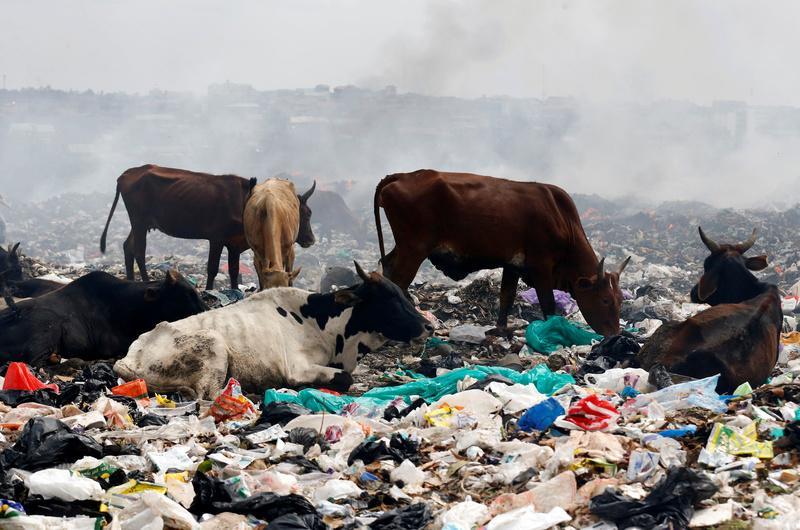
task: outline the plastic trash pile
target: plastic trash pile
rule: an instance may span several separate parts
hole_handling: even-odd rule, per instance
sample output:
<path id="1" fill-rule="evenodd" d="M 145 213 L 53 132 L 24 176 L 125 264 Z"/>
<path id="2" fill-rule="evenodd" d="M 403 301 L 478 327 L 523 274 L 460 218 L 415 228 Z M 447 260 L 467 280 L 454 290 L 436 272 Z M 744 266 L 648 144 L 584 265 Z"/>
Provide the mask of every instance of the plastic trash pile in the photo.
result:
<path id="1" fill-rule="evenodd" d="M 678 528 L 746 524 L 756 528 L 794 528 L 800 503 L 800 477 L 797 448 L 800 439 L 800 360 L 790 360 L 770 383 L 753 390 L 746 384 L 728 397 L 715 393 L 717 377 L 672 384 L 658 391 L 645 370 L 619 367 L 585 373 L 574 369 L 552 371 L 544 361 L 524 370 L 477 365 L 437 369 L 438 375 L 428 377 L 404 368 L 390 373 L 397 384 L 372 388 L 360 395 L 340 395 L 324 389 L 267 389 L 262 396 L 244 396 L 233 378 L 214 401 L 181 401 L 180 396 L 149 393 L 145 381 L 119 382 L 107 364 L 88 365 L 74 376 L 49 376 L 16 362 L 5 367 L 0 396 L 0 425 L 2 429 L 0 525 L 4 528 L 208 528 L 322 529 L 327 528 L 445 528 L 449 530 L 559 528 Z M 553 319 L 527 327 L 548 348 L 556 342 L 586 342 L 586 356 L 559 345 L 552 354 L 593 358 L 580 366 L 624 357 L 625 336 L 599 343 L 574 321 Z M 789 346 L 798 343 L 793 333 L 784 337 Z"/>

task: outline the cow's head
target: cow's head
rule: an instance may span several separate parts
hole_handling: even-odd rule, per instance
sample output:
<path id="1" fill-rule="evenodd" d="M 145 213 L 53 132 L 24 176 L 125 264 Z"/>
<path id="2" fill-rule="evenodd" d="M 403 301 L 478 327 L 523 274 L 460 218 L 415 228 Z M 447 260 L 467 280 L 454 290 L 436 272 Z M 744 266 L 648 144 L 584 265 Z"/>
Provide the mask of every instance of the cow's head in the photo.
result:
<path id="1" fill-rule="evenodd" d="M 295 278 L 299 275 L 301 268 L 298 268 L 290 273 L 282 270 L 270 270 L 263 272 L 261 276 L 262 282 L 261 289 L 267 289 L 277 287 L 288 287 L 292 285 Z"/>
<path id="2" fill-rule="evenodd" d="M 587 323 L 597 332 L 605 336 L 611 336 L 619 333 L 619 326 L 620 310 L 622 302 L 622 293 L 619 286 L 619 278 L 630 260 L 629 256 L 615 272 L 607 272 L 604 268 L 604 258 L 599 261 L 596 274 L 592 278 L 582 277 L 578 279 L 572 293 Z"/>
<path id="3" fill-rule="evenodd" d="M 23 278 L 18 249 L 20 245 L 19 242 L 11 246 L 9 246 L 7 250 L 0 247 L 0 282 L 9 282 L 22 281 Z"/>
<path id="4" fill-rule="evenodd" d="M 714 305 L 726 303 L 738 303 L 758 295 L 759 280 L 749 271 L 759 271 L 767 267 L 767 257 L 762 255 L 746 258 L 742 255 L 754 245 L 756 238 L 756 230 L 754 229 L 749 239 L 745 241 L 733 244 L 720 244 L 709 238 L 699 226 L 700 238 L 711 253 L 704 261 L 704 273 L 698 282 L 692 289 L 690 295 L 692 302 Z"/>
<path id="5" fill-rule="evenodd" d="M 154 286 L 147 287 L 144 292 L 144 299 L 148 307 L 149 314 L 159 320 L 174 321 L 188 317 L 206 310 L 206 306 L 202 301 L 195 287 L 174 270 L 170 270 L 163 281 Z"/>
<path id="6" fill-rule="evenodd" d="M 298 195 L 299 203 L 299 213 L 300 220 L 299 225 L 299 229 L 296 241 L 302 248 L 307 248 L 315 243 L 315 239 L 311 225 L 311 218 L 312 212 L 307 203 L 314 191 L 316 186 L 316 181 L 314 181 L 311 188 L 302 195 Z"/>
<path id="7" fill-rule="evenodd" d="M 360 332 L 377 333 L 390 340 L 409 342 L 428 337 L 433 331 L 431 324 L 416 310 L 399 287 L 383 276 L 380 270 L 368 274 L 354 261 L 356 270 L 363 283 L 334 292 L 334 298 L 336 302 L 353 308 L 353 312 L 344 332 L 350 337 Z"/>

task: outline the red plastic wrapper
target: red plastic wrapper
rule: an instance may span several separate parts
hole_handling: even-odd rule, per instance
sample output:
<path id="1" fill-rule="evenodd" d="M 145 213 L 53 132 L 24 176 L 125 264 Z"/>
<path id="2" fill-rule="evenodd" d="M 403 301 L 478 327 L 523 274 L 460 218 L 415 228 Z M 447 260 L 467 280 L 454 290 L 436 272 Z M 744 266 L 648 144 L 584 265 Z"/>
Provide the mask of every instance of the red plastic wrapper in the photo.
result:
<path id="1" fill-rule="evenodd" d="M 33 391 L 46 388 L 59 392 L 58 386 L 54 384 L 44 384 L 33 374 L 25 363 L 19 362 L 13 362 L 9 364 L 4 381 L 3 390 L 16 390 Z"/>
<path id="2" fill-rule="evenodd" d="M 602 399 L 596 395 L 591 395 L 582 399 L 570 407 L 564 420 L 574 424 L 583 430 L 590 431 L 604 430 L 615 423 L 620 414 L 618 410 L 609 402 Z"/>
<path id="3" fill-rule="evenodd" d="M 224 390 L 214 401 L 209 412 L 217 422 L 241 418 L 250 415 L 255 415 L 256 411 L 254 404 L 241 393 L 241 387 L 238 381 L 234 378 L 230 378 Z"/>

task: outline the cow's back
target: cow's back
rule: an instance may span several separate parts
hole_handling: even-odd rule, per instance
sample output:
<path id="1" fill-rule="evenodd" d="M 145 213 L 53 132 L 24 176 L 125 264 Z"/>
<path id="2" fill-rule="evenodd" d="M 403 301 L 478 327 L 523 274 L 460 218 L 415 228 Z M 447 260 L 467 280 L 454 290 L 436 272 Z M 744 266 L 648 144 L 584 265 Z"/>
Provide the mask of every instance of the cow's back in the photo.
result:
<path id="1" fill-rule="evenodd" d="M 565 252 L 578 236 L 586 240 L 574 203 L 565 191 L 553 185 L 530 182 L 520 182 L 486 176 L 464 173 L 450 173 L 431 170 L 421 170 L 411 173 L 389 175 L 381 184 L 378 205 L 383 207 L 399 245 L 402 239 L 420 240 L 442 252 L 450 252 L 475 259 L 506 262 L 532 251 L 560 254 Z"/>
<path id="2" fill-rule="evenodd" d="M 150 165 L 128 169 L 118 178 L 118 185 L 132 222 L 146 224 L 148 229 L 156 228 L 174 237 L 223 240 L 242 234 L 242 212 L 249 185 L 246 179 L 233 175 L 216 175 Z"/>
<path id="3" fill-rule="evenodd" d="M 286 249 L 295 243 L 299 228 L 299 203 L 294 186 L 291 182 L 278 179 L 269 179 L 255 187 L 245 205 L 243 217 L 246 237 L 253 250 L 262 256 L 274 249 Z"/>

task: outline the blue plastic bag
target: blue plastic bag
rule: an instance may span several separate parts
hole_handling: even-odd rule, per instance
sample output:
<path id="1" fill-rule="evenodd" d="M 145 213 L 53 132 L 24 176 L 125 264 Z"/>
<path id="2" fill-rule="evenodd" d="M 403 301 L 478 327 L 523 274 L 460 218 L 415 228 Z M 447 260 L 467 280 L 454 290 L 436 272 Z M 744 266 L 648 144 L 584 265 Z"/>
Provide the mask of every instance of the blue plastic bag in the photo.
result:
<path id="1" fill-rule="evenodd" d="M 557 417 L 565 414 L 565 411 L 559 402 L 552 397 L 533 406 L 524 413 L 517 424 L 518 428 L 523 431 L 528 432 L 533 430 L 542 431 L 551 426 Z"/>

